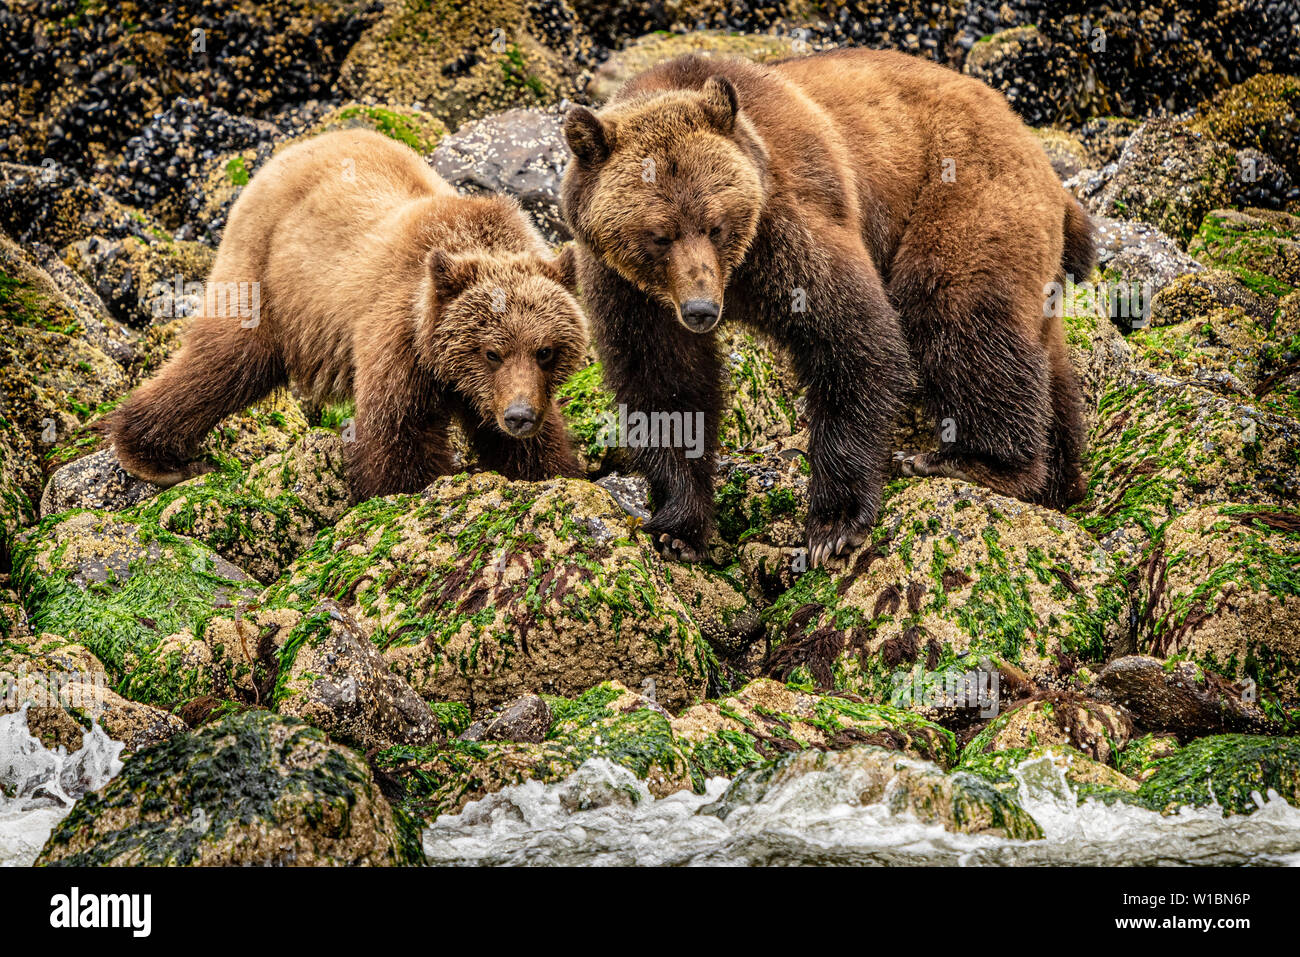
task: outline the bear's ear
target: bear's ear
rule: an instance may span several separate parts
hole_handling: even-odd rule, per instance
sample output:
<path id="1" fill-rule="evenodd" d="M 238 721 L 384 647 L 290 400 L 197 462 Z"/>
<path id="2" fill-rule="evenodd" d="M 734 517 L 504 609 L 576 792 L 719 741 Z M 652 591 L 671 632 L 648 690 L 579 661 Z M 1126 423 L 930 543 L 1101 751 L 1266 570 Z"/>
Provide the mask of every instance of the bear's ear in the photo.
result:
<path id="1" fill-rule="evenodd" d="M 571 150 L 581 165 L 590 167 L 603 163 L 610 155 L 613 145 L 613 127 L 603 122 L 596 114 L 586 107 L 576 106 L 569 110 L 565 117 L 564 128 L 565 137 Z"/>
<path id="2" fill-rule="evenodd" d="M 477 277 L 477 263 L 473 258 L 454 255 L 442 249 L 431 250 L 426 259 L 437 297 L 445 301 L 454 298 L 474 283 Z"/>
<path id="3" fill-rule="evenodd" d="M 729 135 L 733 132 L 739 107 L 738 94 L 732 82 L 724 76 L 714 75 L 705 81 L 701 89 L 701 94 L 704 110 L 711 123 L 723 134 Z"/>
<path id="4" fill-rule="evenodd" d="M 544 275 L 571 292 L 577 291 L 576 261 L 573 244 L 568 242 L 552 260 L 542 260 L 542 271 Z"/>

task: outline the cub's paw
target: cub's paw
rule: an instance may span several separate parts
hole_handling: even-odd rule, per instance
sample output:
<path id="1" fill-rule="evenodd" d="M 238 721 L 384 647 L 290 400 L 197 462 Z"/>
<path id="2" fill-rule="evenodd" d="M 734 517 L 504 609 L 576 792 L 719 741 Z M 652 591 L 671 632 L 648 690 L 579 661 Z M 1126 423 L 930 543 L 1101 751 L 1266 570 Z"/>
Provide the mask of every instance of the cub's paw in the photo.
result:
<path id="1" fill-rule="evenodd" d="M 854 518 L 842 517 L 830 519 L 819 519 L 810 515 L 806 525 L 810 565 L 814 568 L 839 555 L 861 544 L 867 536 L 874 521 L 864 516 Z"/>
<path id="2" fill-rule="evenodd" d="M 972 480 L 959 465 L 950 459 L 941 458 L 937 453 L 919 453 L 900 451 L 893 454 L 894 471 L 905 477 L 944 477 L 968 481 Z"/>
<path id="3" fill-rule="evenodd" d="M 659 552 L 664 558 L 685 563 L 696 563 L 702 561 L 704 557 L 703 551 L 680 539 L 673 537 L 670 533 L 664 532 L 656 534 L 651 534 L 652 541 Z"/>

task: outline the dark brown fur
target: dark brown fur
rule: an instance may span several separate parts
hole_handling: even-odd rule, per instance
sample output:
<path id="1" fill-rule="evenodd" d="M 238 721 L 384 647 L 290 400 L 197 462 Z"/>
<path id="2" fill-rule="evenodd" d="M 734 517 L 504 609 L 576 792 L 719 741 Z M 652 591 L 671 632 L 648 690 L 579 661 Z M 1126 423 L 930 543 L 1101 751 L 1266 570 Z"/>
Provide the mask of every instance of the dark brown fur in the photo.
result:
<path id="1" fill-rule="evenodd" d="M 930 415 L 956 433 L 936 454 L 900 456 L 904 473 L 967 477 L 1005 493 L 1060 507 L 1082 495 L 1080 399 L 1058 316 L 1044 314 L 1045 286 L 1069 270 L 1080 281 L 1092 267 L 1093 249 L 1087 215 L 1062 188 L 1038 143 L 997 93 L 973 80 L 902 54 L 852 50 L 762 65 L 689 56 L 662 64 L 631 81 L 599 116 L 577 107 L 565 122 L 574 156 L 563 187 L 565 214 L 579 245 L 579 278 L 609 381 L 629 410 L 705 412 L 709 455 L 688 460 L 680 449 L 630 449 L 634 464 L 649 477 L 658 509 L 647 526 L 670 554 L 698 558 L 710 533 L 721 369 L 707 305 L 764 331 L 788 348 L 807 396 L 812 474 L 808 538 L 814 564 L 862 540 L 876 517 L 889 458 L 888 437 L 899 405 L 915 383 Z M 802 290 L 806 311 L 793 308 Z"/>
<path id="2" fill-rule="evenodd" d="M 157 484 L 173 484 L 206 468 L 193 460 L 204 437 L 217 422 L 292 380 L 317 403 L 356 398 L 355 440 L 348 444 L 348 479 L 357 498 L 419 489 L 451 467 L 447 428 L 453 415 L 463 422 L 484 466 L 522 480 L 581 474 L 553 398 L 554 388 L 581 363 L 586 340 L 585 322 L 575 300 L 572 255 L 550 259 L 543 241 L 515 204 L 502 198 L 461 198 L 412 152 L 377 133 L 352 131 L 323 135 L 285 150 L 256 175 L 233 207 L 201 311 L 187 330 L 183 348 L 113 415 L 109 431 L 124 469 Z M 257 283 L 261 304 L 255 322 L 216 301 L 213 291 L 232 283 Z"/>

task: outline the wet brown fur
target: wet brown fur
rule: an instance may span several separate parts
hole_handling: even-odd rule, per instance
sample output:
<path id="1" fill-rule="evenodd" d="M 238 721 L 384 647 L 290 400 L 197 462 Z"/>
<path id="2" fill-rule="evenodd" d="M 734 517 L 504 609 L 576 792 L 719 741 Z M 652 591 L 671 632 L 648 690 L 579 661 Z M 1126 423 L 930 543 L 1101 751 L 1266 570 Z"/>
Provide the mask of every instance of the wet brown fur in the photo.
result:
<path id="1" fill-rule="evenodd" d="M 259 283 L 260 310 L 255 321 L 209 294 L 187 331 L 183 347 L 113 415 L 109 429 L 122 467 L 139 477 L 167 486 L 206 469 L 194 460 L 202 439 L 221 418 L 245 408 L 291 380 L 316 404 L 353 397 L 356 402 L 355 438 L 347 444 L 349 481 L 356 499 L 422 488 L 452 466 L 447 427 L 453 415 L 462 421 L 485 467 L 522 480 L 580 473 L 552 392 L 581 363 L 586 340 L 585 321 L 573 296 L 574 278 L 571 252 L 552 259 L 542 239 L 515 204 L 501 197 L 461 198 L 412 151 L 368 130 L 330 133 L 286 149 L 258 172 L 234 206 L 206 289 L 233 283 Z M 535 429 L 520 439 L 506 433 L 503 417 L 513 402 L 536 412 Z"/>
<path id="2" fill-rule="evenodd" d="M 1045 285 L 1071 273 L 1078 282 L 1092 269 L 1094 253 L 1088 217 L 1061 186 L 1039 144 L 997 93 L 969 77 L 899 53 L 847 50 L 764 65 L 691 56 L 663 63 L 631 81 L 599 115 L 578 107 L 566 119 L 566 134 L 575 155 L 562 188 L 566 218 L 579 243 L 579 278 L 610 383 L 630 410 L 705 412 L 708 455 L 688 460 L 681 449 L 630 449 L 634 465 L 650 479 L 658 510 L 645 527 L 679 558 L 699 557 L 711 531 L 713 466 L 721 401 L 721 365 L 714 337 L 688 329 L 681 306 L 689 298 L 714 297 L 724 317 L 752 324 L 784 344 L 795 363 L 808 400 L 812 477 L 808 537 L 814 563 L 860 541 L 875 520 L 889 457 L 888 437 L 900 403 L 915 386 L 937 426 L 947 420 L 956 437 L 934 453 L 904 457 L 904 473 L 966 477 L 1004 493 L 1061 508 L 1083 495 L 1081 395 L 1067 356 L 1061 319 L 1045 310 Z M 793 308 L 802 290 L 806 311 Z"/>

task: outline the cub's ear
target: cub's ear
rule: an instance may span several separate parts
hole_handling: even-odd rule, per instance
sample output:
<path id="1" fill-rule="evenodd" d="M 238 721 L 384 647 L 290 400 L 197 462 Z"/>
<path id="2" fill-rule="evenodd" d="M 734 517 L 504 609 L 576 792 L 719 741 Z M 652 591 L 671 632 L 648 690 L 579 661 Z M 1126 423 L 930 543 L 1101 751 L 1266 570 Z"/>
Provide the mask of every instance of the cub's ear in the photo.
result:
<path id="1" fill-rule="evenodd" d="M 568 242 L 552 260 L 542 260 L 541 270 L 544 275 L 571 292 L 577 291 L 576 261 L 573 244 Z"/>
<path id="2" fill-rule="evenodd" d="M 443 300 L 449 300 L 454 298 L 474 283 L 477 277 L 477 263 L 474 258 L 455 255 L 441 249 L 434 249 L 427 254 L 426 259 L 437 297 Z"/>
<path id="3" fill-rule="evenodd" d="M 724 76 L 714 75 L 705 81 L 701 89 L 702 104 L 709 121 L 723 134 L 731 134 L 734 129 L 736 117 L 739 110 L 739 101 L 737 92 L 731 81 Z"/>
<path id="4" fill-rule="evenodd" d="M 613 125 L 602 121 L 596 114 L 586 107 L 576 106 L 569 110 L 565 117 L 564 132 L 568 145 L 580 164 L 584 166 L 595 166 L 604 162 L 609 156 L 613 147 Z"/>

